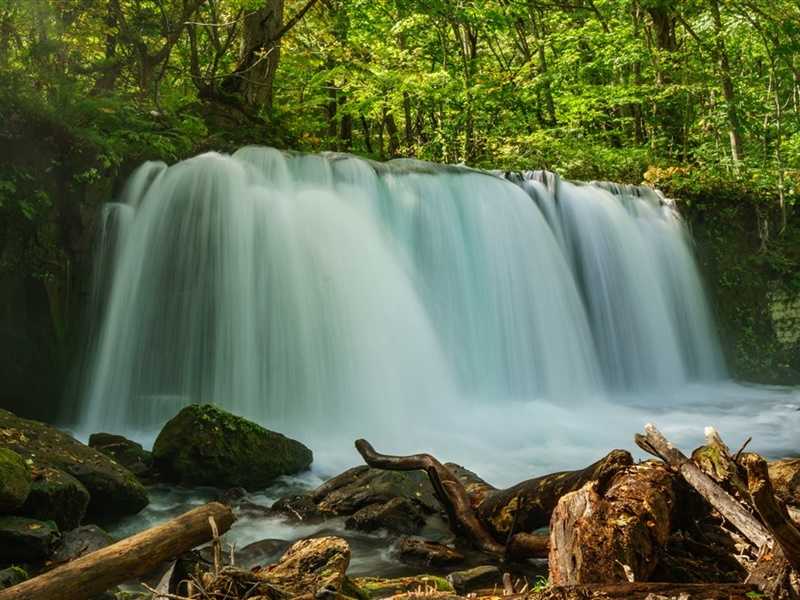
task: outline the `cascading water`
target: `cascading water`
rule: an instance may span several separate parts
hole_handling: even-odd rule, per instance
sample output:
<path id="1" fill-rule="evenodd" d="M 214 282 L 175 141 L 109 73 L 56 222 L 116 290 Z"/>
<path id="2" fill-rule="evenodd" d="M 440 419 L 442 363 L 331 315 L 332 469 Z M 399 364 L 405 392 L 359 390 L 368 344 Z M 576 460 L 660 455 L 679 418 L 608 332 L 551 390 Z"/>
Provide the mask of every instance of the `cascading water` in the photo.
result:
<path id="1" fill-rule="evenodd" d="M 495 174 L 404 160 L 381 164 L 341 155 L 296 155 L 250 146 L 230 156 L 208 153 L 172 166 L 149 162 L 132 177 L 121 204 L 109 204 L 115 232 L 99 281 L 111 277 L 86 377 L 82 421 L 95 429 L 122 430 L 155 428 L 189 402 L 211 402 L 271 426 L 326 428 L 348 424 L 404 423 L 411 427 L 447 410 L 539 399 L 563 406 L 592 401 L 610 394 L 725 377 L 715 334 L 684 226 L 674 211 L 654 194 L 635 188 L 574 184 L 534 173 L 509 175 L 510 182 Z"/>

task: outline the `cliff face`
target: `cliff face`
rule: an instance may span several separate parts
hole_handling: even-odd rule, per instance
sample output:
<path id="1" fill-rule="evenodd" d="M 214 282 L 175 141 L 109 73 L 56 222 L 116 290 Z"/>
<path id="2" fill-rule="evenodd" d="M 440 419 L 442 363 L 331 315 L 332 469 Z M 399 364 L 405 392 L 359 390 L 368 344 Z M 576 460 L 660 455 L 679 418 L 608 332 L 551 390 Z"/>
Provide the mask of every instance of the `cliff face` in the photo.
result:
<path id="1" fill-rule="evenodd" d="M 786 231 L 778 233 L 778 223 L 765 221 L 766 208 L 762 199 L 699 192 L 696 197 L 682 199 L 678 205 L 694 236 L 697 254 L 718 320 L 720 334 L 731 374 L 737 379 L 762 383 L 793 385 L 800 384 L 800 227 L 797 223 L 798 214 L 790 214 Z M 768 242 L 764 244 L 762 238 L 764 230 L 770 231 Z"/>

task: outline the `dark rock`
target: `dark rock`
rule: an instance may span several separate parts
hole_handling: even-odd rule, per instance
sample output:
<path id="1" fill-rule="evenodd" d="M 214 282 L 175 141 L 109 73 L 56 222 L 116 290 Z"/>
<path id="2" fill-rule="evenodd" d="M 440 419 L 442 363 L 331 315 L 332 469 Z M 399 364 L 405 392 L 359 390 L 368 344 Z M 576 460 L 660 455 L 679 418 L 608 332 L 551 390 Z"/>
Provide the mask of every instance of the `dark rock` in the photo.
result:
<path id="1" fill-rule="evenodd" d="M 11 567 L 0 570 L 0 590 L 8 588 L 24 581 L 28 579 L 28 575 L 26 571 L 21 568 L 16 566 Z"/>
<path id="2" fill-rule="evenodd" d="M 234 506 L 242 500 L 247 494 L 247 489 L 240 487 L 235 487 L 227 489 L 221 496 L 219 500 L 223 503 L 229 506 Z"/>
<path id="3" fill-rule="evenodd" d="M 235 554 L 236 564 L 245 568 L 251 568 L 257 565 L 262 565 L 274 562 L 290 547 L 291 542 L 279 539 L 264 539 L 245 546 Z"/>
<path id="4" fill-rule="evenodd" d="M 395 533 L 408 534 L 417 533 L 423 526 L 425 522 L 419 506 L 407 498 L 397 497 L 383 504 L 373 504 L 360 509 L 346 520 L 345 524 L 346 528 L 369 532 L 382 529 Z"/>
<path id="5" fill-rule="evenodd" d="M 152 453 L 143 449 L 142 445 L 120 435 L 105 433 L 95 433 L 89 437 L 89 446 L 101 452 L 132 472 L 140 480 L 148 482 L 153 480 L 153 462 Z"/>
<path id="6" fill-rule="evenodd" d="M 89 553 L 98 550 L 114 543 L 114 538 L 104 530 L 96 525 L 85 525 L 64 533 L 60 544 L 57 548 L 53 555 L 52 560 L 58 563 L 70 561 Z"/>
<path id="7" fill-rule="evenodd" d="M 498 567 L 491 565 L 484 565 L 461 571 L 456 571 L 447 575 L 447 579 L 451 584 L 457 593 L 464 595 L 475 590 L 483 588 L 491 588 L 502 583 L 502 574 Z"/>
<path id="8" fill-rule="evenodd" d="M 319 502 L 331 493 L 336 490 L 352 483 L 356 481 L 371 469 L 366 465 L 360 465 L 351 468 L 321 484 L 317 489 L 312 492 L 312 497 L 315 502 Z"/>
<path id="9" fill-rule="evenodd" d="M 45 521 L 50 520 L 54 521 L 63 532 L 78 527 L 86 512 L 90 499 L 89 492 L 76 478 L 60 470 L 49 467 L 35 470 L 30 493 L 25 503 L 18 512 L 25 516 Z"/>
<path id="10" fill-rule="evenodd" d="M 351 515 L 363 507 L 375 504 L 383 504 L 395 498 L 405 498 L 417 504 L 427 512 L 438 512 L 441 508 L 426 473 L 419 471 L 401 472 L 367 468 L 359 471 L 351 470 L 338 477 L 343 485 L 328 487 L 328 483 L 324 484 L 312 495 L 317 498 L 318 507 L 323 514 L 342 515 Z"/>
<path id="11" fill-rule="evenodd" d="M 464 555 L 454 549 L 439 543 L 429 541 L 417 538 L 405 537 L 399 541 L 397 548 L 400 560 L 407 563 L 438 567 L 459 564 L 465 560 Z"/>
<path id="12" fill-rule="evenodd" d="M 15 511 L 23 505 L 29 493 L 31 485 L 31 474 L 28 466 L 19 454 L 8 448 L 0 448 L 0 512 L 6 513 Z"/>
<path id="13" fill-rule="evenodd" d="M 289 597 L 302 597 L 318 598 L 329 596 L 333 598 L 341 591 L 346 579 L 346 573 L 350 559 L 350 549 L 346 541 L 341 538 L 332 536 L 300 540 L 292 545 L 276 564 L 268 566 L 258 571 L 258 579 L 280 589 Z"/>
<path id="14" fill-rule="evenodd" d="M 191 405 L 182 410 L 164 426 L 155 443 L 153 453 L 155 466 L 166 479 L 186 484 L 222 487 L 243 487 L 251 490 L 264 488 L 277 477 L 306 470 L 312 462 L 312 452 L 301 443 L 210 405 Z"/>
<path id="15" fill-rule="evenodd" d="M 12 516 L 0 517 L 0 559 L 19 561 L 38 560 L 47 558 L 51 555 L 59 537 L 58 530 L 54 524 L 24 517 Z"/>
<path id="16" fill-rule="evenodd" d="M 311 496 L 307 494 L 301 494 L 299 495 L 288 496 L 278 500 L 272 505 L 271 509 L 287 517 L 289 520 L 297 522 L 311 522 L 321 520 L 323 516 Z"/>
<path id="17" fill-rule="evenodd" d="M 89 492 L 90 498 L 87 514 L 93 517 L 114 517 L 137 513 L 148 503 L 146 490 L 132 473 L 103 454 L 79 442 L 67 434 L 53 427 L 37 421 L 22 419 L 7 411 L 0 409 L 0 429 L 4 430 L 3 444 L 24 458 L 32 460 L 34 470 L 50 467 L 64 471 L 79 480 Z"/>

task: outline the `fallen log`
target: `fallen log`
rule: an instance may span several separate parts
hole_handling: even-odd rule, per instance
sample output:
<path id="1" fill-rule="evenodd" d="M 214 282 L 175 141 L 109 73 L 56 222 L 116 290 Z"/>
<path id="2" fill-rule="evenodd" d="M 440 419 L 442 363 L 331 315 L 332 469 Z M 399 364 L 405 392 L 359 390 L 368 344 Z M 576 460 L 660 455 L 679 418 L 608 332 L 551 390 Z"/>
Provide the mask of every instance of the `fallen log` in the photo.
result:
<path id="1" fill-rule="evenodd" d="M 551 586 L 540 592 L 529 593 L 524 597 L 528 600 L 664 600 L 749 600 L 753 593 L 757 593 L 755 586 L 744 584 L 721 584 L 639 583 L 597 585 Z M 514 600 L 513 596 L 506 600 Z"/>
<path id="2" fill-rule="evenodd" d="M 164 562 L 212 539 L 212 530 L 210 519 L 214 520 L 220 533 L 228 531 L 235 519 L 230 508 L 219 503 L 213 502 L 188 512 L 167 522 L 69 562 L 41 575 L 0 592 L 0 600 L 84 600 L 95 596 L 125 581 L 148 574 Z"/>
<path id="3" fill-rule="evenodd" d="M 633 460 L 628 452 L 616 449 L 599 461 L 583 469 L 556 473 L 528 480 L 506 489 L 496 490 L 467 470 L 453 465 L 445 465 L 429 454 L 419 454 L 407 456 L 394 456 L 379 454 L 365 439 L 355 441 L 356 448 L 370 467 L 398 471 L 423 470 L 427 472 L 437 497 L 447 512 L 450 523 L 455 532 L 465 535 L 477 548 L 491 554 L 506 555 L 518 558 L 542 556 L 547 550 L 541 536 L 531 535 L 535 530 L 548 524 L 553 510 L 562 495 L 580 488 L 589 481 L 599 481 L 602 488 L 615 473 L 632 464 Z"/>
<path id="4" fill-rule="evenodd" d="M 785 558 L 796 572 L 800 575 L 800 532 L 779 505 L 774 494 L 768 471 L 767 461 L 755 453 L 747 453 L 740 458 L 747 471 L 748 479 L 748 488 L 754 504 L 759 514 L 783 552 Z"/>
<path id="5" fill-rule="evenodd" d="M 750 541 L 756 548 L 760 548 L 770 542 L 772 538 L 768 530 L 734 498 L 679 450 L 673 446 L 653 424 L 646 424 L 645 435 L 636 434 L 635 438 L 636 444 L 645 451 L 661 459 L 674 469 L 726 519 Z"/>
<path id="6" fill-rule="evenodd" d="M 658 565 L 660 559 L 671 532 L 672 514 L 675 503 L 674 476 L 662 462 L 646 461 L 618 472 L 611 480 L 606 490 L 601 490 L 596 481 L 562 497 L 553 513 L 550 528 L 549 581 L 553 585 L 598 584 L 647 581 Z"/>

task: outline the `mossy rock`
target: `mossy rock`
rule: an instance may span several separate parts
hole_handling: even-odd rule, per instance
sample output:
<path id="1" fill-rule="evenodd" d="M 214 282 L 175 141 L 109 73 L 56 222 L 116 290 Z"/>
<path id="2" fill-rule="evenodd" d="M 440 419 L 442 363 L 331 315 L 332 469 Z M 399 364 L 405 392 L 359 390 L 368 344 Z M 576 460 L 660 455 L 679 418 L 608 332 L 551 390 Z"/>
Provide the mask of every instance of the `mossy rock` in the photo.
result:
<path id="1" fill-rule="evenodd" d="M 68 531 L 79 526 L 86 512 L 90 499 L 90 495 L 85 486 L 74 477 L 60 470 L 48 467 L 35 471 L 30 493 L 25 503 L 18 512 L 23 515 L 41 520 L 53 520 L 62 531 Z"/>
<path id="2" fill-rule="evenodd" d="M 422 591 L 426 593 L 432 592 L 441 593 L 454 593 L 454 588 L 445 578 L 432 575 L 418 575 L 414 576 L 387 579 L 371 577 L 357 577 L 351 579 L 352 585 L 358 589 L 360 597 L 376 600 L 414 592 Z"/>
<path id="3" fill-rule="evenodd" d="M 50 521 L 45 522 L 24 517 L 12 516 L 0 517 L 0 559 L 19 561 L 34 561 L 48 558 L 52 554 L 59 539 L 59 533 L 55 524 Z"/>
<path id="4" fill-rule="evenodd" d="M 0 512 L 6 513 L 15 511 L 24 504 L 31 488 L 31 474 L 28 466 L 20 455 L 7 448 L 0 448 Z"/>
<path id="5" fill-rule="evenodd" d="M 105 433 L 95 433 L 90 436 L 88 445 L 107 456 L 133 473 L 136 477 L 145 482 L 151 481 L 153 477 L 152 468 L 153 462 L 152 453 L 143 449 L 142 445 L 120 435 Z"/>
<path id="6" fill-rule="evenodd" d="M 155 443 L 153 453 L 155 466 L 165 479 L 188 485 L 209 485 L 222 488 L 241 486 L 249 490 L 263 489 L 279 476 L 297 473 L 308 469 L 313 459 L 312 452 L 301 443 L 211 405 L 191 405 L 182 410 L 164 426 Z"/>
<path id="7" fill-rule="evenodd" d="M 13 566 L 0 570 L 0 590 L 11 587 L 28 579 L 28 573 L 22 568 L 16 566 Z"/>
<path id="8" fill-rule="evenodd" d="M 97 519 L 112 518 L 137 513 L 149 503 L 146 490 L 131 472 L 101 453 L 81 443 L 66 433 L 44 423 L 20 418 L 8 411 L 0 410 L 0 444 L 14 451 L 32 464 L 33 471 L 49 467 L 63 471 L 77 479 L 91 494 L 86 514 Z"/>

